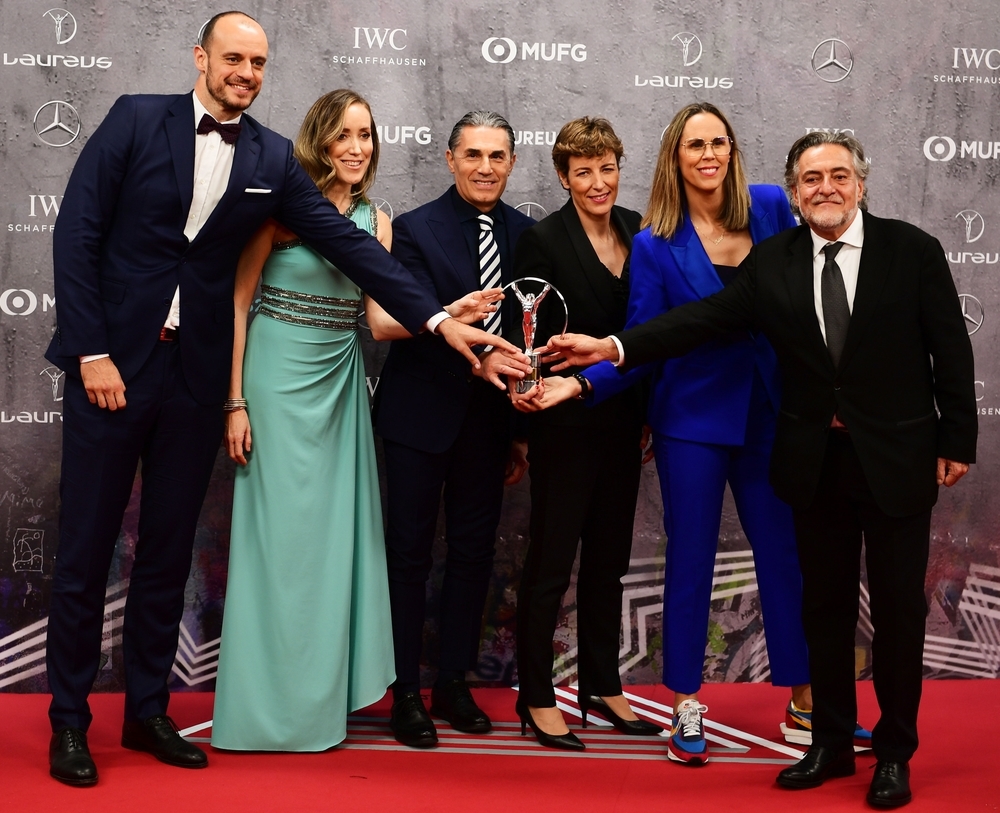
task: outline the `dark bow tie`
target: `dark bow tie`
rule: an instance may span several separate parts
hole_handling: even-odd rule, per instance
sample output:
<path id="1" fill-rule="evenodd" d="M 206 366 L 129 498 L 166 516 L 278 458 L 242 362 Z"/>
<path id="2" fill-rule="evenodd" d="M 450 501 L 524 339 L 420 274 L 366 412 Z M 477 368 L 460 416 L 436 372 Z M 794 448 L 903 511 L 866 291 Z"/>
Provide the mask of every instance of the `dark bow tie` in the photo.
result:
<path id="1" fill-rule="evenodd" d="M 206 113 L 203 116 L 197 127 L 197 135 L 203 135 L 216 130 L 227 145 L 234 145 L 241 131 L 241 123 L 235 123 L 223 124 L 216 121 L 213 117 Z"/>

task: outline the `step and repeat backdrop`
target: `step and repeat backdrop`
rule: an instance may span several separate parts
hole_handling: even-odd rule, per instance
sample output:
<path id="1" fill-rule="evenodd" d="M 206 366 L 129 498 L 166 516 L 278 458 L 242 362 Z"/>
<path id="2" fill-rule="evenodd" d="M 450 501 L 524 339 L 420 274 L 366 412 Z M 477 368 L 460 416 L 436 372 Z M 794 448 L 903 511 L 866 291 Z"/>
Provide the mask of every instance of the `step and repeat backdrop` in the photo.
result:
<path id="1" fill-rule="evenodd" d="M 925 663 L 929 677 L 997 676 L 1000 671 L 1000 359 L 997 352 L 1000 299 L 1000 42 L 995 0 L 880 4 L 851 0 L 832 5 L 710 0 L 692 4 L 668 0 L 511 2 L 502 10 L 481 0 L 426 0 L 420 3 L 332 3 L 317 0 L 245 4 L 269 34 L 270 54 L 264 87 L 250 113 L 263 123 L 292 138 L 313 99 L 334 88 L 351 87 L 370 100 L 383 147 L 375 201 L 392 217 L 439 195 L 452 182 L 443 157 L 451 125 L 469 109 L 490 108 L 507 116 L 517 134 L 517 161 L 504 200 L 538 219 L 565 203 L 549 154 L 561 124 L 580 115 L 608 116 L 626 145 L 619 204 L 643 211 L 661 133 L 677 108 L 706 99 L 721 107 L 735 124 L 751 182 L 780 183 L 786 151 L 796 138 L 813 129 L 849 131 L 861 140 L 871 157 L 870 206 L 875 214 L 909 220 L 940 238 L 949 259 L 975 348 L 981 460 L 956 489 L 943 493 L 934 516 Z M 0 691 L 43 691 L 47 604 L 58 537 L 58 496 L 63 374 L 42 357 L 56 323 L 50 243 L 65 184 L 81 149 L 120 93 L 182 92 L 194 86 L 191 48 L 204 21 L 224 8 L 197 2 L 93 2 L 0 0 Z M 172 687 L 212 690 L 225 602 L 233 465 L 220 452 L 212 487 L 201 517 Z M 727 496 L 705 665 L 706 681 L 761 681 L 769 677 L 752 556 Z M 656 474 L 645 469 L 622 615 L 621 671 L 627 682 L 657 682 L 660 675 L 660 604 L 664 539 Z M 515 593 L 526 545 L 529 503 L 525 484 L 508 491 L 486 614 L 478 680 L 499 685 L 514 682 Z M 132 499 L 109 580 L 100 690 L 122 690 L 120 629 L 136 535 L 137 501 Z M 570 681 L 576 673 L 575 591 L 570 588 L 557 635 L 557 676 Z M 868 674 L 871 627 L 863 589 L 857 660 L 859 676 Z M 436 648 L 438 571 L 428 586 L 427 650 Z M 369 391 L 376 391 L 385 350 L 367 339 Z"/>

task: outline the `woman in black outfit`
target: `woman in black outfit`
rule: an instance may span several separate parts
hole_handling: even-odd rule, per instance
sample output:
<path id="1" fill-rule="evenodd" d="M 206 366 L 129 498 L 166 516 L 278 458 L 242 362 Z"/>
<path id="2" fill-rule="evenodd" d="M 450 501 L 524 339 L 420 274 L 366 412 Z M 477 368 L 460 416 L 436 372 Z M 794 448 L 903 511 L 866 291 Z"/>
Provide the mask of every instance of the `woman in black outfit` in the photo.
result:
<path id="1" fill-rule="evenodd" d="M 531 415 L 529 433 L 531 496 L 530 540 L 518 595 L 518 664 L 520 685 L 517 709 L 524 730 L 529 724 L 541 744 L 558 748 L 583 750 L 583 744 L 568 729 L 556 704 L 552 683 L 553 638 L 562 597 L 568 587 L 578 542 L 582 544 L 577 590 L 579 702 L 585 726 L 587 710 L 599 713 L 626 734 L 658 734 L 662 728 L 636 718 L 622 692 L 618 664 L 623 575 L 628 571 L 640 471 L 643 406 L 641 387 L 634 387 L 591 409 L 584 401 L 589 386 L 574 368 L 546 381 L 546 393 L 570 386 L 581 396 L 544 411 L 545 398 L 514 398 L 515 406 Z M 558 178 L 571 197 L 561 209 L 526 231 L 516 244 L 515 277 L 538 277 L 552 283 L 566 299 L 570 331 L 604 336 L 624 328 L 629 291 L 628 254 L 641 220 L 639 213 L 615 206 L 623 147 L 607 119 L 581 117 L 562 127 L 552 153 Z M 564 313 L 555 296 L 539 308 L 537 345 L 563 329 Z"/>

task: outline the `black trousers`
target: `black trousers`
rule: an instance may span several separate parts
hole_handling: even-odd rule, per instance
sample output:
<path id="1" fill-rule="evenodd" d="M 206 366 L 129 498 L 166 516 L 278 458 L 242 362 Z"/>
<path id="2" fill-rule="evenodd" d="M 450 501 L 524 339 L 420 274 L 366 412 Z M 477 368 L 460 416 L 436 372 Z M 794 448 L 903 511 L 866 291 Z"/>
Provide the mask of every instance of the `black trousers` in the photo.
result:
<path id="1" fill-rule="evenodd" d="M 813 699 L 813 743 L 834 748 L 847 747 L 852 741 L 857 714 L 855 678 L 855 633 L 858 617 L 861 546 L 864 541 L 873 628 L 872 655 L 873 682 L 882 715 L 873 731 L 873 748 L 879 760 L 908 761 L 917 748 L 917 715 L 922 685 L 922 661 L 927 606 L 924 589 L 929 547 L 931 509 L 906 517 L 888 516 L 877 507 L 848 434 L 831 431 L 816 499 L 807 510 L 794 512 L 803 582 L 803 623 L 809 651 Z"/>
<path id="2" fill-rule="evenodd" d="M 556 705 L 552 682 L 553 640 L 562 598 L 569 585 L 578 543 L 581 547 L 577 586 L 578 668 L 580 692 L 606 696 L 622 694 L 618 665 L 623 587 L 621 580 L 628 571 L 640 470 L 640 429 L 634 421 L 617 421 L 601 427 L 543 425 L 531 433 L 529 445 L 531 500 L 530 539 L 518 593 L 517 648 L 520 695 L 529 706 L 548 707 Z"/>
<path id="3" fill-rule="evenodd" d="M 440 453 L 425 452 L 393 441 L 383 441 L 387 480 L 387 511 L 386 544 L 396 677 L 395 692 L 418 691 L 426 605 L 426 584 L 432 565 L 432 552 L 443 489 L 447 549 L 440 607 L 440 670 L 459 673 L 474 669 L 478 661 L 482 616 L 491 574 L 503 495 L 503 481 L 510 450 L 509 405 L 503 395 L 489 384 L 476 380 L 470 405 L 459 434 L 450 448 Z"/>
<path id="4" fill-rule="evenodd" d="M 126 385 L 126 408 L 113 412 L 90 404 L 81 382 L 68 376 L 65 385 L 59 545 L 56 558 L 48 626 L 47 669 L 52 701 L 49 714 L 54 731 L 69 726 L 87 730 L 92 718 L 87 700 L 99 667 L 106 590 L 109 568 L 140 459 L 142 464 L 142 487 L 138 533 L 121 638 L 126 682 L 125 718 L 143 719 L 166 712 L 169 698 L 167 683 L 175 655 L 197 521 L 222 436 L 223 418 L 220 405 L 204 406 L 195 401 L 184 382 L 177 343 L 158 343 L 141 372 Z"/>

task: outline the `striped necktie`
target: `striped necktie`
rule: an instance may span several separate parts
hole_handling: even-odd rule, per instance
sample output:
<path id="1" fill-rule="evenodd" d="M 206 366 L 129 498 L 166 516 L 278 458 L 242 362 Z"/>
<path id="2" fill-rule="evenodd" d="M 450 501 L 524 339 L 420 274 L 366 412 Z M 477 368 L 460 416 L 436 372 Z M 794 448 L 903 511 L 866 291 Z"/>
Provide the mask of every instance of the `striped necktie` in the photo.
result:
<path id="1" fill-rule="evenodd" d="M 479 250 L 479 259 L 481 275 L 481 290 L 499 287 L 501 278 L 500 257 L 498 247 L 493 234 L 493 220 L 489 215 L 479 214 L 478 219 L 480 227 Z M 500 335 L 501 325 L 501 314 L 499 309 L 487 316 L 484 328 L 486 332 L 496 335 Z"/>

